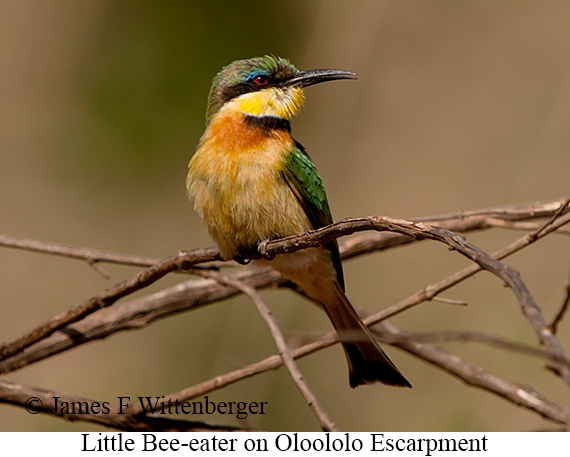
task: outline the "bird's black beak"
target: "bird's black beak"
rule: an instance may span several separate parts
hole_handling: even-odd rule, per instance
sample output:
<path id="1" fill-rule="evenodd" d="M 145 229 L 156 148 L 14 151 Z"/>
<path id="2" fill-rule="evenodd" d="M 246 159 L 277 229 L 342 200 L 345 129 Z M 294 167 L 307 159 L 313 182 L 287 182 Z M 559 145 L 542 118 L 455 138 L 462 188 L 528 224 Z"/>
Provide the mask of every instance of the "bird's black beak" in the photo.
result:
<path id="1" fill-rule="evenodd" d="M 328 81 L 343 79 L 356 79 L 356 73 L 348 71 L 342 70 L 318 69 L 320 70 L 315 70 L 301 71 L 292 78 L 283 83 L 284 86 L 304 87 Z"/>

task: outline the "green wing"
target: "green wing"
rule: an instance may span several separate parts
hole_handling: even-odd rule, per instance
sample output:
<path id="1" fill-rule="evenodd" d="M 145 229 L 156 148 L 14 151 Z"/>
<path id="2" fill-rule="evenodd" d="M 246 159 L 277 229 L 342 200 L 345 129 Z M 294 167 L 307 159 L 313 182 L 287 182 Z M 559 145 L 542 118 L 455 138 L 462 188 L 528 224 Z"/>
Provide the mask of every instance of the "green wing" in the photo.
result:
<path id="1" fill-rule="evenodd" d="M 304 210 L 314 229 L 318 229 L 332 223 L 333 221 L 330 209 L 328 203 L 324 186 L 315 166 L 301 144 L 295 141 L 294 149 L 287 157 L 283 174 L 284 178 Z M 337 241 L 335 240 L 324 245 L 331 253 L 331 258 L 335 269 L 337 273 L 337 280 L 344 291 L 344 282 L 342 266 Z"/>

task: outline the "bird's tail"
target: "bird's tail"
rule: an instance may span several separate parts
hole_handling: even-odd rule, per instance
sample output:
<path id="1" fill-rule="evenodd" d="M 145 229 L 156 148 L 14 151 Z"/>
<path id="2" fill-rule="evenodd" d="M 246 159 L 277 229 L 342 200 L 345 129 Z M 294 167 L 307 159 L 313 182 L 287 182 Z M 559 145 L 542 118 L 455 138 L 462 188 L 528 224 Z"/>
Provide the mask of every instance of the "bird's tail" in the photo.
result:
<path id="1" fill-rule="evenodd" d="M 352 388 L 365 384 L 380 382 L 389 385 L 403 387 L 411 387 L 411 385 L 403 376 L 378 345 L 368 329 L 359 317 L 341 288 L 340 284 L 336 283 L 336 289 L 333 302 L 329 300 L 322 305 L 341 339 L 348 363 L 349 369 L 349 383 Z"/>

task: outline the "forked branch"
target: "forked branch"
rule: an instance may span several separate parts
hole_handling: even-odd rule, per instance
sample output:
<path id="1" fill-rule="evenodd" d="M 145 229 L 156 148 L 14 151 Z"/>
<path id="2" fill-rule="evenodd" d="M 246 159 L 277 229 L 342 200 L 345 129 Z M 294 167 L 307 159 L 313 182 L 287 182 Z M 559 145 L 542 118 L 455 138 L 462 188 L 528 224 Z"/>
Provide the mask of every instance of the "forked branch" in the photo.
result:
<path id="1" fill-rule="evenodd" d="M 404 301 L 367 318 L 365 322 L 372 326 L 379 339 L 399 347 L 441 368 L 468 383 L 498 395 L 556 422 L 568 424 L 568 407 L 551 402 L 532 389 L 519 386 L 447 353 L 434 345 L 381 321 L 397 313 L 430 299 L 481 269 L 486 269 L 500 278 L 511 288 L 544 350 L 534 350 L 535 354 L 546 357 L 555 363 L 554 371 L 570 384 L 570 364 L 554 332 L 558 319 L 548 326 L 528 289 L 518 273 L 498 261 L 570 223 L 568 200 L 559 201 L 498 209 L 492 209 L 429 218 L 434 225 L 427 225 L 423 222 L 377 217 L 348 219 L 307 234 L 264 243 L 251 257 L 268 257 L 321 245 L 331 240 L 360 231 L 369 231 L 344 242 L 343 258 L 424 239 L 439 241 L 477 263 L 436 284 L 429 286 Z M 170 272 L 191 270 L 198 263 L 221 260 L 217 248 L 207 248 L 178 254 L 149 265 L 154 259 L 67 246 L 30 243 L 26 240 L 0 236 L 0 245 L 82 259 L 90 263 L 107 262 L 149 266 L 133 277 L 114 286 L 58 315 L 24 335 L 13 339 L 0 346 L 0 372 L 8 372 L 76 346 L 123 330 L 143 327 L 155 320 L 179 312 L 196 308 L 236 294 L 238 290 L 250 296 L 270 327 L 280 354 L 173 394 L 179 399 L 190 399 L 261 372 L 278 368 L 284 361 L 306 401 L 312 408 L 324 429 L 335 430 L 334 425 L 303 381 L 292 360 L 336 343 L 336 335 L 331 334 L 291 352 L 254 288 L 275 287 L 285 282 L 280 276 L 268 269 L 240 270 L 230 275 L 204 272 L 199 273 L 214 279 L 193 280 L 148 296 L 104 310 L 120 299 L 155 282 Z M 533 230 L 504 249 L 490 256 L 464 240 L 462 236 L 450 231 L 449 227 L 462 231 L 479 230 L 497 226 Z M 0 383 L 0 401 L 23 406 L 21 398 L 14 394 L 18 389 L 26 394 L 41 388 L 26 386 L 16 387 Z M 130 422 L 107 424 L 118 429 L 144 430 L 154 418 L 130 413 Z M 201 423 L 165 423 L 152 422 L 158 429 L 188 429 L 206 427 Z M 520 222 L 534 219 L 538 216 L 549 217 L 547 223 L 521 226 Z M 524 350 L 513 342 L 510 349 Z M 97 320 L 88 317 L 97 310 Z M 563 316 L 566 305 L 558 315 Z"/>

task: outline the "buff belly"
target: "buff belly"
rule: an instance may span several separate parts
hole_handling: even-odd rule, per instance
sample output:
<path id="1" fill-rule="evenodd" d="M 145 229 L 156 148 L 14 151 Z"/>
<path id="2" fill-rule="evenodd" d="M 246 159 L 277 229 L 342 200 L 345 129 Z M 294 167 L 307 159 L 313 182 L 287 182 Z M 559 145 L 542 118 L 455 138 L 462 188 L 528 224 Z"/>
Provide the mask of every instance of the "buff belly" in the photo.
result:
<path id="1" fill-rule="evenodd" d="M 203 218 L 213 239 L 226 259 L 241 258 L 241 253 L 250 251 L 264 241 L 305 233 L 313 228 L 300 204 L 280 173 L 262 166 L 260 162 L 246 163 L 241 162 L 238 172 L 229 179 L 212 179 L 211 173 L 208 180 L 193 178 L 189 188 L 194 197 L 196 208 Z M 301 287 L 311 296 L 321 301 L 327 298 L 323 296 L 325 290 L 330 290 L 329 285 L 336 280 L 336 273 L 332 264 L 329 251 L 324 248 L 311 248 L 290 254 L 282 254 L 271 260 L 260 260 L 255 263 L 270 266 Z"/>

